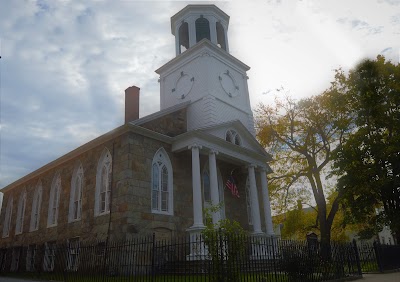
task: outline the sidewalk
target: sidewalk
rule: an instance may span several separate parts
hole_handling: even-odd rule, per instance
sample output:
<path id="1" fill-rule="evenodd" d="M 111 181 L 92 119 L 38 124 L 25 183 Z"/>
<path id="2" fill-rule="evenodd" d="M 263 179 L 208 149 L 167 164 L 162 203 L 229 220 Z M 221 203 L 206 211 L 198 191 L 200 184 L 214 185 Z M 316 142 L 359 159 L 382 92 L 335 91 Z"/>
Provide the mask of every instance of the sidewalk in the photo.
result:
<path id="1" fill-rule="evenodd" d="M 394 273 L 375 274 L 363 274 L 363 278 L 362 281 L 375 282 L 400 282 L 400 272 L 392 272 Z"/>

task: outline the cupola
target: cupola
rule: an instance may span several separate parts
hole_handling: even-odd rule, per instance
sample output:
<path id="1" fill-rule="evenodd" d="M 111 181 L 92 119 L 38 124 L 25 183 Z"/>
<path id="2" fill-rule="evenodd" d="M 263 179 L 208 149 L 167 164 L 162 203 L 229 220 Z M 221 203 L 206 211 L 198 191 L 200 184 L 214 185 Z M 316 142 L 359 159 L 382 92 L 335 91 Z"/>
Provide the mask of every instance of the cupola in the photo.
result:
<path id="1" fill-rule="evenodd" d="M 214 44 L 229 53 L 227 33 L 229 21 L 229 16 L 217 7 L 214 5 L 188 5 L 171 18 L 171 33 L 175 36 L 176 48 L 176 55 L 179 55 L 205 38 L 209 40 Z"/>

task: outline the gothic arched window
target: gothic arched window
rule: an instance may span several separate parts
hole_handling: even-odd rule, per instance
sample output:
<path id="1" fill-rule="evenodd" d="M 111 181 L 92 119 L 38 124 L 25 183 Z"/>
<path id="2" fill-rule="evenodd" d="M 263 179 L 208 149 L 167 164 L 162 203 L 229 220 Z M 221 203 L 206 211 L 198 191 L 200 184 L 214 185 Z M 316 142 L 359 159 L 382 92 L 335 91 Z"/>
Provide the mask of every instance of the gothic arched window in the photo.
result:
<path id="1" fill-rule="evenodd" d="M 234 130 L 229 130 L 226 132 L 225 139 L 225 140 L 236 145 L 242 146 L 241 145 L 241 139 L 238 133 Z"/>
<path id="2" fill-rule="evenodd" d="M 26 198 L 26 190 L 24 190 L 21 194 L 19 198 L 18 206 L 16 223 L 16 227 L 15 234 L 21 234 L 23 231 L 23 226 L 25 210 Z"/>
<path id="3" fill-rule="evenodd" d="M 111 193 L 111 188 L 112 158 L 110 152 L 105 147 L 99 161 L 97 166 L 96 183 L 95 208 L 95 215 L 97 216 L 109 213 L 110 209 Z"/>
<path id="4" fill-rule="evenodd" d="M 82 201 L 83 179 L 83 168 L 81 164 L 79 164 L 75 169 L 72 176 L 71 183 L 70 199 L 69 212 L 69 222 L 75 221 L 81 219 L 82 205 Z"/>
<path id="5" fill-rule="evenodd" d="M 171 163 L 167 153 L 164 148 L 160 148 L 154 156 L 152 164 L 152 178 L 151 185 L 152 189 L 151 200 L 151 208 L 152 212 L 156 213 L 173 214 L 173 172 Z"/>
<path id="6" fill-rule="evenodd" d="M 210 39 L 210 27 L 209 22 L 206 18 L 202 17 L 200 17 L 195 21 L 196 35 L 196 43 L 200 41 L 205 38 L 207 38 L 209 41 Z"/>
<path id="7" fill-rule="evenodd" d="M 48 218 L 47 227 L 57 226 L 57 222 L 59 207 L 59 201 L 61 190 L 61 177 L 59 171 L 54 177 L 52 183 L 50 192 L 49 203 Z"/>
<path id="8" fill-rule="evenodd" d="M 2 237 L 4 238 L 9 236 L 9 234 L 11 223 L 12 216 L 13 202 L 13 198 L 11 195 L 8 200 L 6 210 L 4 222 L 3 228 L 3 232 Z"/>
<path id="9" fill-rule="evenodd" d="M 40 212 L 42 196 L 42 185 L 40 181 L 39 181 L 37 185 L 33 196 L 32 205 L 31 217 L 30 226 L 30 231 L 33 231 L 38 230 L 39 226 L 40 216 Z"/>

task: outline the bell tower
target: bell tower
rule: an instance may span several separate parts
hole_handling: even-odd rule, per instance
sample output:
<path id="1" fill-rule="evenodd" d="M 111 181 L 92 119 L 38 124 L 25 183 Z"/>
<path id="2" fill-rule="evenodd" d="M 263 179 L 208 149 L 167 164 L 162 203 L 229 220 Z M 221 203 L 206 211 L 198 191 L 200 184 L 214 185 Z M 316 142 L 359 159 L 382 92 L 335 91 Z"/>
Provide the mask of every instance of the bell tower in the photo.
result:
<path id="1" fill-rule="evenodd" d="M 171 33 L 175 36 L 176 44 L 176 55 L 180 54 L 205 38 L 209 40 L 216 45 L 229 53 L 227 34 L 229 20 L 229 16 L 215 6 L 213 5 L 189 5 L 183 9 L 171 18 Z"/>
<path id="2" fill-rule="evenodd" d="M 187 129 L 191 130 L 215 125 L 235 120 L 239 120 L 254 136 L 255 132 L 253 116 L 250 105 L 247 81 L 247 72 L 250 68 L 229 53 L 228 34 L 229 16 L 214 5 L 188 5 L 171 18 L 171 32 L 175 36 L 176 52 L 176 57 L 155 71 L 160 75 L 160 104 L 161 110 L 183 103 L 187 103 Z"/>

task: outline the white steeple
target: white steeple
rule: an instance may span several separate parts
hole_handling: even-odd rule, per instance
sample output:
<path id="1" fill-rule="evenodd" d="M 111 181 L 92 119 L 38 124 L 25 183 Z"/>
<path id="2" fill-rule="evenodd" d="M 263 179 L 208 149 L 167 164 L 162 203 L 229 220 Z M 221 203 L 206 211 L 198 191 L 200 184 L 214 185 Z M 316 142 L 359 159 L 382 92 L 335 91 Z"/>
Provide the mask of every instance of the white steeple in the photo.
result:
<path id="1" fill-rule="evenodd" d="M 250 104 L 247 81 L 247 71 L 251 68 L 229 54 L 227 31 L 230 17 L 214 5 L 188 5 L 171 18 L 171 27 L 172 33 L 175 37 L 177 56 L 156 71 L 160 76 L 160 106 L 162 110 L 184 102 L 188 102 L 187 113 L 187 129 L 191 130 L 234 120 L 238 120 L 254 135 L 254 122 Z"/>

